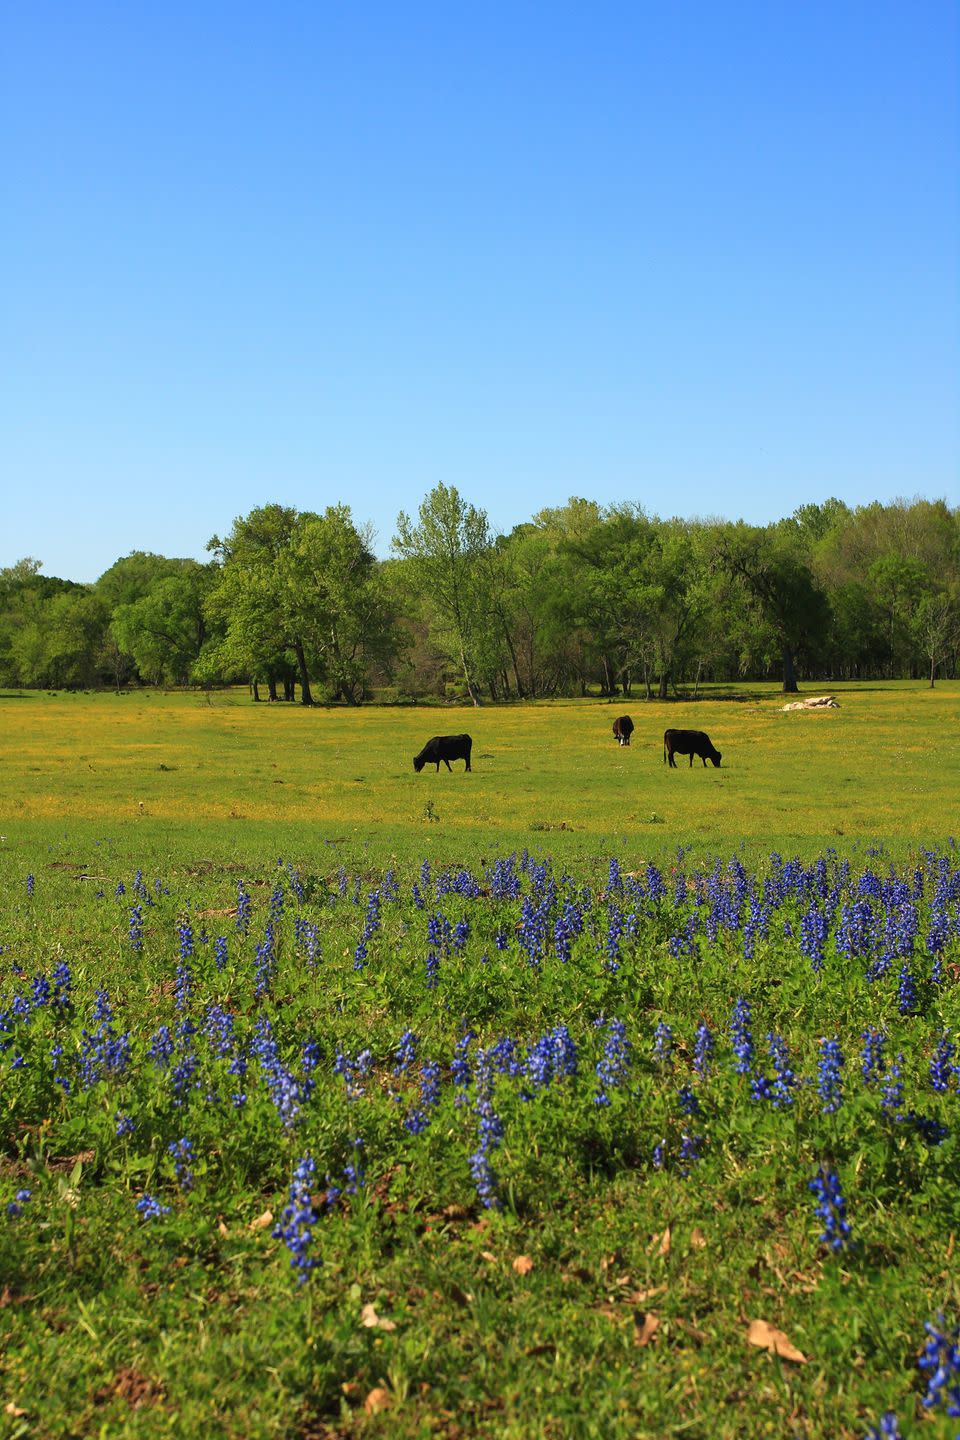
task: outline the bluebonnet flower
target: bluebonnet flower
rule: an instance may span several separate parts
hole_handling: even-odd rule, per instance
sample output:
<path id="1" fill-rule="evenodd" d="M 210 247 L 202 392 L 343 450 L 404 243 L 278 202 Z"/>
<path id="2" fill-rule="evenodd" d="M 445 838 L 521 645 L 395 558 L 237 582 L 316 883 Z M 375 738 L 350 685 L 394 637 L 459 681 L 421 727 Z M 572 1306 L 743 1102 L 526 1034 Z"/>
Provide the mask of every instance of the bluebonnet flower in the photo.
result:
<path id="1" fill-rule="evenodd" d="M 705 1079 L 709 1077 L 715 1048 L 715 1043 L 713 1035 L 706 1023 L 701 1023 L 696 1033 L 694 1052 L 694 1070 L 701 1078 Z"/>
<path id="2" fill-rule="evenodd" d="M 843 1058 L 839 1040 L 822 1038 L 820 1044 L 820 1053 L 818 1065 L 818 1088 L 822 1103 L 822 1112 L 826 1114 L 835 1113 L 841 1107 L 843 1085 L 841 1072 L 843 1063 Z"/>
<path id="3" fill-rule="evenodd" d="M 154 1197 L 145 1191 L 137 1201 L 135 1207 L 137 1211 L 144 1220 L 154 1221 L 159 1219 L 170 1212 L 170 1207 L 162 1204 Z"/>
<path id="4" fill-rule="evenodd" d="M 7 1217 L 11 1219 L 17 1218 L 23 1212 L 23 1207 L 30 1202 L 32 1194 L 31 1190 L 26 1188 L 21 1188 L 16 1192 L 13 1200 L 7 1202 L 6 1209 Z"/>
<path id="5" fill-rule="evenodd" d="M 904 1101 L 904 1095 L 902 1078 L 902 1069 L 904 1058 L 902 1053 L 898 1053 L 895 1063 L 889 1069 L 886 1080 L 881 1093 L 881 1103 L 884 1109 L 894 1112 L 896 1120 L 902 1119 L 901 1112 Z"/>
<path id="6" fill-rule="evenodd" d="M 26 880 L 26 892 L 28 897 L 33 896 L 35 885 L 35 878 L 32 873 L 27 875 Z"/>
<path id="7" fill-rule="evenodd" d="M 393 1070 L 394 1075 L 404 1074 L 415 1062 L 417 1041 L 414 1032 L 408 1029 L 402 1033 L 395 1050 L 396 1060 Z"/>
<path id="8" fill-rule="evenodd" d="M 63 1054 L 63 1045 L 58 1043 L 51 1047 L 49 1054 L 51 1061 L 51 1070 L 54 1083 L 68 1096 L 71 1092 L 70 1080 L 60 1072 L 60 1064 Z"/>
<path id="9" fill-rule="evenodd" d="M 115 1130 L 115 1135 L 119 1138 L 123 1138 L 133 1133 L 135 1127 L 133 1119 L 130 1115 L 117 1111 L 114 1116 Z"/>
<path id="10" fill-rule="evenodd" d="M 466 1092 L 472 1080 L 472 1071 L 468 1054 L 470 1046 L 475 1037 L 472 1031 L 466 1030 L 456 1044 L 453 1058 L 451 1064 L 451 1079 L 455 1089 L 455 1105 L 460 1106 L 466 1103 L 467 1096 Z"/>
<path id="11" fill-rule="evenodd" d="M 317 1220 L 311 1197 L 312 1182 L 315 1172 L 315 1163 L 310 1155 L 303 1156 L 295 1169 L 288 1192 L 288 1202 L 282 1213 L 282 1219 L 274 1228 L 272 1237 L 283 1241 L 291 1253 L 290 1266 L 296 1273 L 298 1285 L 305 1284 L 310 1272 L 321 1262 L 307 1253 L 313 1241 L 313 1228 Z"/>
<path id="12" fill-rule="evenodd" d="M 701 1147 L 703 1139 L 702 1135 L 682 1133 L 679 1154 L 678 1158 L 681 1176 L 686 1177 L 692 1167 L 701 1157 Z"/>
<path id="13" fill-rule="evenodd" d="M 951 1064 L 956 1048 L 950 1038 L 950 1030 L 945 1030 L 939 1041 L 935 1052 L 930 1062 L 929 1071 L 931 1086 L 933 1090 L 939 1093 L 945 1093 L 950 1087 L 952 1078 L 956 1073 L 955 1067 Z"/>
<path id="14" fill-rule="evenodd" d="M 370 1072 L 372 1065 L 372 1055 L 370 1049 L 363 1049 L 354 1057 L 344 1050 L 337 1049 L 333 1067 L 334 1073 L 342 1076 L 344 1080 L 348 1099 L 355 1100 L 361 1097 L 365 1092 L 362 1082 Z"/>
<path id="15" fill-rule="evenodd" d="M 488 1052 L 480 1048 L 477 1053 L 474 1070 L 474 1113 L 477 1117 L 479 1142 L 477 1149 L 470 1157 L 470 1167 L 479 1198 L 486 1208 L 501 1209 L 501 1202 L 497 1190 L 497 1177 L 491 1159 L 492 1153 L 501 1143 L 503 1136 L 503 1124 L 493 1105 L 493 1069 Z"/>
<path id="16" fill-rule="evenodd" d="M 65 961 L 60 961 L 54 968 L 52 972 L 52 979 L 54 987 L 52 1002 L 55 1007 L 66 1009 L 70 1004 L 70 996 L 72 988 L 72 979 L 69 964 Z"/>
<path id="17" fill-rule="evenodd" d="M 776 1109 L 788 1108 L 793 1102 L 793 1091 L 796 1085 L 796 1078 L 789 1062 L 789 1051 L 785 1040 L 779 1033 L 771 1032 L 767 1036 L 769 1054 L 773 1062 L 774 1074 L 773 1079 L 760 1075 L 754 1077 L 751 1090 L 752 1097 L 756 1100 L 769 1100 Z"/>
<path id="18" fill-rule="evenodd" d="M 918 1362 L 918 1367 L 928 1375 L 927 1390 L 922 1402 L 925 1408 L 930 1409 L 946 1406 L 946 1415 L 955 1418 L 960 1417 L 960 1325 L 955 1326 L 950 1333 L 942 1315 L 937 1315 L 937 1323 L 925 1322 L 928 1340 Z"/>
<path id="19" fill-rule="evenodd" d="M 362 1146 L 363 1142 L 361 1137 L 357 1137 L 352 1142 L 355 1152 L 355 1159 L 345 1164 L 343 1173 L 346 1183 L 343 1189 L 343 1193 L 351 1195 L 355 1194 L 362 1188 L 364 1181 L 364 1172 L 362 1162 Z"/>
<path id="20" fill-rule="evenodd" d="M 354 969 L 359 971 L 363 969 L 368 956 L 368 945 L 371 938 L 381 926 L 380 916 L 381 900 L 379 891 L 375 890 L 368 893 L 367 900 L 367 908 L 364 928 L 354 953 Z M 359 904 L 359 895 L 356 899 Z"/>
<path id="21" fill-rule="evenodd" d="M 144 882 L 142 869 L 138 868 L 136 872 L 132 886 L 132 892 L 137 895 L 139 899 L 150 902 L 147 888 Z"/>
<path id="22" fill-rule="evenodd" d="M 277 962 L 277 955 L 272 921 L 268 920 L 265 928 L 263 942 L 256 948 L 254 978 L 254 997 L 260 1001 L 269 992 Z"/>
<path id="23" fill-rule="evenodd" d="M 838 1176 L 834 1170 L 822 1165 L 820 1170 L 808 1183 L 808 1187 L 817 1197 L 815 1212 L 824 1223 L 824 1229 L 819 1238 L 821 1243 L 829 1246 L 837 1254 L 851 1244 L 851 1228 L 846 1216 L 846 1203 L 841 1190 Z"/>
<path id="24" fill-rule="evenodd" d="M 661 1138 L 654 1146 L 652 1152 L 652 1164 L 655 1169 L 659 1170 L 664 1167 L 666 1154 L 666 1138 Z"/>
<path id="25" fill-rule="evenodd" d="M 505 951 L 509 945 L 509 939 L 501 927 L 496 933 L 494 942 L 495 946 L 498 951 Z"/>
<path id="26" fill-rule="evenodd" d="M 812 971 L 817 975 L 822 971 L 824 964 L 824 951 L 828 930 L 826 917 L 814 906 L 801 916 L 800 927 L 800 952 L 809 959 Z"/>
<path id="27" fill-rule="evenodd" d="M 615 894 L 622 894 L 623 890 L 623 882 L 621 876 L 621 868 L 617 858 L 611 857 L 609 864 L 607 887 L 608 893 Z"/>
<path id="28" fill-rule="evenodd" d="M 440 1066 L 434 1062 L 424 1061 L 421 1066 L 420 1091 L 420 1104 L 409 1112 L 404 1122 L 405 1128 L 412 1134 L 422 1133 L 428 1126 L 430 1122 L 429 1110 L 438 1105 L 440 1090 Z"/>
<path id="29" fill-rule="evenodd" d="M 886 1036 L 882 1032 L 869 1028 L 862 1033 L 864 1044 L 861 1053 L 861 1070 L 864 1081 L 867 1085 L 872 1085 L 880 1079 L 885 1069 L 885 1061 L 884 1052 Z"/>
<path id="30" fill-rule="evenodd" d="M 187 922 L 183 922 L 177 928 L 180 960 L 185 961 L 191 957 L 194 951 L 194 940 L 192 926 Z"/>
<path id="31" fill-rule="evenodd" d="M 217 971 L 221 971 L 225 968 L 228 958 L 227 938 L 222 935 L 216 938 L 214 944 L 214 961 Z"/>
<path id="32" fill-rule="evenodd" d="M 916 1008 L 917 1002 L 917 993 L 915 984 L 908 964 L 904 963 L 900 971 L 897 998 L 899 1012 L 904 1015 L 908 1014 Z"/>
<path id="33" fill-rule="evenodd" d="M 272 892 L 269 903 L 269 919 L 277 924 L 282 916 L 284 907 L 284 895 L 282 886 L 278 883 Z"/>
<path id="34" fill-rule="evenodd" d="M 175 1007 L 179 1012 L 188 1008 L 193 989 L 193 976 L 190 966 L 184 962 L 176 966 L 174 993 L 174 1001 Z"/>
<path id="35" fill-rule="evenodd" d="M 193 1173 L 190 1167 L 194 1160 L 194 1153 L 191 1141 L 185 1137 L 177 1141 L 169 1142 L 167 1149 L 173 1160 L 176 1179 L 180 1189 L 185 1192 L 192 1189 L 194 1181 Z"/>
<path id="36" fill-rule="evenodd" d="M 672 1062 L 672 1047 L 673 1039 L 671 1027 L 665 1021 L 659 1021 L 654 1034 L 653 1055 L 654 1061 L 664 1066 L 669 1066 Z"/>
<path id="37" fill-rule="evenodd" d="M 615 1018 L 610 1020 L 602 1057 L 596 1064 L 596 1073 L 599 1083 L 598 1090 L 594 1097 L 594 1103 L 599 1106 L 609 1105 L 608 1089 L 618 1087 L 626 1076 L 630 1062 L 630 1045 L 626 1038 L 625 1023 Z"/>
<path id="38" fill-rule="evenodd" d="M 240 880 L 237 887 L 237 901 L 235 927 L 241 934 L 246 935 L 249 930 L 251 918 L 252 902 L 249 892 L 245 888 L 244 882 Z"/>
<path id="39" fill-rule="evenodd" d="M 700 1116 L 703 1111 L 695 1091 L 690 1086 L 684 1085 L 679 1088 L 677 1094 L 678 1102 L 681 1113 L 687 1116 Z"/>
<path id="40" fill-rule="evenodd" d="M 107 1075 L 118 1077 L 124 1074 L 129 1064 L 131 1056 L 128 1031 L 118 1036 L 112 1025 L 112 1015 L 106 991 L 99 988 L 96 992 L 93 1019 L 100 1022 L 95 1032 L 82 1029 L 78 1064 L 81 1080 L 85 1088 L 91 1088 Z"/>
<path id="41" fill-rule="evenodd" d="M 174 1044 L 168 1026 L 164 1025 L 157 1030 L 152 1038 L 148 1056 L 159 1069 L 165 1069 L 174 1053 Z"/>
<path id="42" fill-rule="evenodd" d="M 31 1004 L 35 1010 L 43 1007 L 50 1001 L 52 992 L 49 980 L 44 974 L 37 974 L 33 979 L 31 994 Z"/>
<path id="43" fill-rule="evenodd" d="M 272 1102 L 285 1129 L 291 1130 L 299 1118 L 302 1105 L 307 1098 L 304 1088 L 281 1062 L 278 1048 L 271 1024 L 265 1015 L 261 1015 L 256 1024 L 251 1048 L 258 1061 Z"/>
<path id="44" fill-rule="evenodd" d="M 469 921 L 466 917 L 462 917 L 456 924 L 454 931 L 453 942 L 453 949 L 457 952 L 462 952 L 466 944 L 470 931 L 470 925 Z"/>
<path id="45" fill-rule="evenodd" d="M 876 1427 L 871 1426 L 863 1440 L 903 1440 L 895 1412 L 889 1411 L 884 1413 Z"/>
<path id="46" fill-rule="evenodd" d="M 142 911 L 140 904 L 136 904 L 131 907 L 129 922 L 129 938 L 131 949 L 135 952 L 141 951 L 143 947 L 143 934 Z"/>
<path id="47" fill-rule="evenodd" d="M 736 1060 L 735 1071 L 741 1074 L 750 1073 L 754 1052 L 754 1047 L 751 1029 L 751 1009 L 749 1001 L 741 995 L 735 1003 L 731 1023 L 732 1047 Z"/>

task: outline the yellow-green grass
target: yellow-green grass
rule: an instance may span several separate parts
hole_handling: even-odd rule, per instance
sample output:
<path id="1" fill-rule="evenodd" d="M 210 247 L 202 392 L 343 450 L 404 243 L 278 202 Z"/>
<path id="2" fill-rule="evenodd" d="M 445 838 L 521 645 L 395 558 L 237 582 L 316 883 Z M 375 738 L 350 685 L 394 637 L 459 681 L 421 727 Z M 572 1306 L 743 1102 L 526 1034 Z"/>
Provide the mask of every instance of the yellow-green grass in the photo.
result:
<path id="1" fill-rule="evenodd" d="M 108 833 L 133 847 L 164 846 L 185 832 L 216 854 L 247 847 L 255 839 L 306 845 L 332 839 L 396 853 L 499 850 L 522 844 L 564 855 L 594 853 L 609 846 L 652 855 L 685 843 L 706 851 L 779 848 L 808 855 L 830 844 L 884 843 L 894 854 L 944 838 L 960 826 L 960 683 L 834 685 L 842 708 L 818 713 L 782 713 L 783 696 L 773 687 L 719 688 L 697 703 L 584 700 L 476 709 L 366 706 L 354 710 L 251 702 L 246 691 L 104 694 L 0 694 L 0 824 L 8 854 L 29 837 Z M 705 729 L 724 756 L 721 769 L 663 765 L 662 734 L 666 726 Z M 430 735 L 465 730 L 473 734 L 473 773 L 412 769 L 412 757 Z M 630 748 L 619 748 L 612 739 L 612 720 L 629 709 L 637 725 Z"/>

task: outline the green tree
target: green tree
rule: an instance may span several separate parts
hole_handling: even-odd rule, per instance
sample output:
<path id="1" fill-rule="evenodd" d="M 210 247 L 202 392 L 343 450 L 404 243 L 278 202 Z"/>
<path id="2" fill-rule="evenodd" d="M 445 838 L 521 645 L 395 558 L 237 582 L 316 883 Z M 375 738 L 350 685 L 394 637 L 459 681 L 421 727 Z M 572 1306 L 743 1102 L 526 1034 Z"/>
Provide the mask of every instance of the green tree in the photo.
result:
<path id="1" fill-rule="evenodd" d="M 489 637 L 491 618 L 489 579 L 482 566 L 492 545 L 486 513 L 463 500 L 455 487 L 438 484 L 421 503 L 416 525 L 404 511 L 399 514 L 393 548 L 407 563 L 407 570 L 417 592 L 428 597 L 436 619 L 437 641 L 457 664 L 472 704 L 480 704 L 477 689 L 477 666 L 481 651 Z"/>
<path id="2" fill-rule="evenodd" d="M 725 527 L 718 533 L 715 552 L 717 561 L 742 588 L 743 594 L 759 619 L 768 626 L 775 637 L 780 651 L 784 693 L 797 693 L 795 657 L 802 648 L 815 644 L 825 635 L 829 621 L 829 605 L 809 566 L 798 551 L 795 540 L 774 527 L 762 529 L 739 522 Z"/>
<path id="3" fill-rule="evenodd" d="M 204 601 L 215 579 L 215 567 L 190 560 L 175 561 L 176 569 L 154 579 L 146 593 L 133 602 L 119 604 L 113 613 L 112 629 L 120 650 L 133 656 L 141 678 L 151 683 L 188 683 L 207 636 Z"/>

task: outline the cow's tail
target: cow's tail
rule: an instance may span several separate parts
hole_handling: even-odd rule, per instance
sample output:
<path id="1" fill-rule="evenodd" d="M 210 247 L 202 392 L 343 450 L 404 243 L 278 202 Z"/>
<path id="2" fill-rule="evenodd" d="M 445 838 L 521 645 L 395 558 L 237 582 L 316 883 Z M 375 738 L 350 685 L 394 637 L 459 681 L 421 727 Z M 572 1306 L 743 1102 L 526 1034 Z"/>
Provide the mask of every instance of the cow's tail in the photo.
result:
<path id="1" fill-rule="evenodd" d="M 664 739 L 663 746 L 663 763 L 667 764 L 667 749 L 666 742 Z"/>

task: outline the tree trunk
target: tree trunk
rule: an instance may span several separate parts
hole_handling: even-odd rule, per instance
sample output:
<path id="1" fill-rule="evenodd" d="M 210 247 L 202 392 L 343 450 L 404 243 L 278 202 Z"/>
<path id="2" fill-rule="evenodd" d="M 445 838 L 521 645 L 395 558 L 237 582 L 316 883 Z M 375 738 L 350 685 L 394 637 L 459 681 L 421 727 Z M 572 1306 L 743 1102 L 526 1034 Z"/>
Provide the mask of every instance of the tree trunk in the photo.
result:
<path id="1" fill-rule="evenodd" d="M 301 692 L 301 703 L 305 706 L 312 706 L 314 702 L 310 688 L 309 678 L 305 655 L 302 643 L 298 636 L 294 643 L 294 648 L 300 676 Z"/>
<path id="2" fill-rule="evenodd" d="M 788 645 L 784 645 L 782 653 L 783 669 L 783 683 L 782 687 L 783 693 L 798 693 L 798 687 L 795 674 L 792 650 Z"/>
<path id="3" fill-rule="evenodd" d="M 931 663 L 929 687 L 931 689 L 935 688 L 935 674 L 936 662 L 935 657 L 931 656 Z"/>
<path id="4" fill-rule="evenodd" d="M 460 658 L 466 686 L 471 702 L 475 707 L 479 707 L 481 702 L 473 687 L 470 675 L 463 643 L 462 636 L 459 636 L 459 642 Z"/>
<path id="5" fill-rule="evenodd" d="M 256 679 L 251 680 L 251 689 L 254 702 L 259 702 L 260 699 L 258 683 Z"/>
<path id="6" fill-rule="evenodd" d="M 276 680 L 274 676 L 268 676 L 268 695 L 269 701 L 274 702 L 278 700 Z"/>
<path id="7" fill-rule="evenodd" d="M 668 700 L 669 671 L 665 669 L 660 673 L 658 688 L 658 694 L 657 698 L 660 700 Z"/>
<path id="8" fill-rule="evenodd" d="M 697 671 L 696 676 L 694 694 L 693 699 L 696 700 L 698 696 L 702 664 L 702 659 L 698 659 Z"/>

